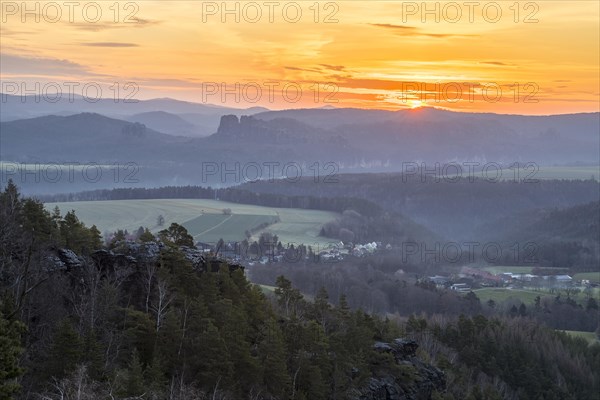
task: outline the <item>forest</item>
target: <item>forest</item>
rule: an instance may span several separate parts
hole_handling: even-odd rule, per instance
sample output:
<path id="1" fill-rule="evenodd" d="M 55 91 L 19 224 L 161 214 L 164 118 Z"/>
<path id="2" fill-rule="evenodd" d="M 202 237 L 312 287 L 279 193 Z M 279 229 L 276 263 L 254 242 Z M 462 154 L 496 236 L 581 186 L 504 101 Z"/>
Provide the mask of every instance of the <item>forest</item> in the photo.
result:
<path id="1" fill-rule="evenodd" d="M 350 285 L 335 293 L 327 284 L 309 298 L 284 275 L 277 276 L 272 294 L 249 282 L 242 270 L 214 257 L 196 255 L 186 229 L 175 224 L 155 236 L 146 230 L 135 242 L 116 237 L 109 243 L 103 242 L 95 226 L 87 228 L 73 212 L 63 215 L 46 211 L 39 200 L 22 197 L 11 182 L 0 195 L 2 225 L 0 229 L 0 398 L 37 399 L 375 399 L 392 392 L 407 399 L 598 399 L 600 346 L 553 330 L 525 312 L 513 315 L 491 314 L 473 297 L 455 298 L 456 306 L 443 315 L 405 303 L 418 290 L 429 290 L 391 281 L 389 290 L 399 296 L 393 303 L 405 305 L 392 314 L 368 310 L 353 299 L 357 291 Z M 221 267 L 211 272 L 203 266 L 210 262 Z"/>

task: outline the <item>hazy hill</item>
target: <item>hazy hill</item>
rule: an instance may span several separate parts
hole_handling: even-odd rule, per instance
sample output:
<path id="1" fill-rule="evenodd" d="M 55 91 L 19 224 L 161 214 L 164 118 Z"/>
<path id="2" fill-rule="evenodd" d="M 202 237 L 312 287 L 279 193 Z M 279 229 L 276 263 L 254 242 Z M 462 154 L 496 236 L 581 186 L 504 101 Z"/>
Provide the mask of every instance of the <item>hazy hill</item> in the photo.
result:
<path id="1" fill-rule="evenodd" d="M 498 240 L 527 240 L 540 243 L 544 242 L 561 241 L 567 242 L 572 241 L 585 241 L 600 244 L 600 202 L 596 201 L 585 204 L 563 208 L 544 208 L 517 214 L 514 218 L 498 220 L 484 226 L 481 230 L 482 235 Z"/>
<path id="2" fill-rule="evenodd" d="M 5 160 L 25 162 L 59 162 L 76 161 L 85 162 L 134 161 L 148 157 L 159 148 L 180 143 L 184 140 L 154 131 L 141 124 L 128 122 L 90 113 L 84 113 L 70 116 L 48 116 L 1 123 L 2 135 L 2 149 L 1 158 Z"/>
<path id="3" fill-rule="evenodd" d="M 153 111 L 133 115 L 125 118 L 128 121 L 141 123 L 154 129 L 167 134 L 179 136 L 194 136 L 200 134 L 198 127 L 177 115 L 162 111 Z"/>
<path id="4" fill-rule="evenodd" d="M 33 96 L 14 96 L 0 93 L 2 105 L 0 112 L 0 121 L 10 121 L 50 115 L 57 115 L 66 116 L 86 112 L 99 113 L 113 118 L 144 123 L 151 129 L 170 134 L 189 136 L 206 136 L 215 132 L 219 124 L 220 117 L 227 114 L 242 115 L 250 115 L 268 110 L 262 107 L 254 107 L 246 109 L 240 109 L 210 104 L 197 103 L 165 98 L 145 100 L 114 100 L 106 97 L 95 102 L 75 94 L 71 100 L 66 92 L 57 102 L 51 102 L 46 99 Z"/>
<path id="5" fill-rule="evenodd" d="M 408 163 L 426 163 L 430 169 L 436 164 L 469 162 L 510 164 L 531 162 L 538 165 L 599 164 L 600 138 L 598 134 L 598 113 L 543 117 L 459 113 L 429 109 L 396 112 L 346 109 L 316 109 L 266 113 L 267 120 L 260 116 L 210 115 L 211 120 L 220 119 L 214 134 L 207 137 L 179 137 L 201 121 L 189 122 L 191 114 L 185 114 L 185 118 L 169 111 L 137 113 L 134 120 L 146 121 L 138 124 L 93 113 L 86 113 L 64 116 L 48 116 L 0 122 L 1 161 L 26 162 L 58 162 L 137 163 L 156 170 L 146 179 L 145 186 L 167 185 L 208 184 L 229 185 L 243 183 L 246 176 L 216 173 L 207 180 L 202 168 L 211 162 L 230 169 L 237 165 L 279 163 L 280 168 L 291 163 L 303 167 L 302 176 L 349 172 L 383 172 L 402 171 Z M 154 107 L 163 106 L 168 110 L 172 100 L 156 100 Z M 193 109 L 199 105 L 185 103 L 181 109 Z M 267 178 L 267 172 L 259 170 L 258 177 Z M 285 177 L 281 169 L 274 178 Z M 159 183 L 152 178 L 159 175 L 163 178 Z M 23 190 L 29 192 L 29 186 L 24 183 Z M 326 164 L 335 168 L 324 170 Z"/>
<path id="6" fill-rule="evenodd" d="M 547 116 L 529 116 L 451 112 L 432 108 L 421 108 L 413 110 L 390 111 L 354 109 L 311 109 L 272 111 L 257 114 L 253 117 L 267 121 L 282 118 L 291 118 L 320 129 L 326 129 L 332 135 L 340 135 L 362 150 L 365 161 L 377 164 L 397 164 L 403 162 L 423 161 L 427 162 L 474 161 L 506 163 L 521 162 L 531 162 L 548 165 L 578 162 L 597 164 L 600 157 L 600 113 L 589 113 Z"/>
<path id="7" fill-rule="evenodd" d="M 269 182 L 247 183 L 242 188 L 258 192 L 293 196 L 297 195 L 331 197 L 347 196 L 366 199 L 375 203 L 387 210 L 399 212 L 406 216 L 449 239 L 458 240 L 473 240 L 483 238 L 495 240 L 505 236 L 497 234 L 507 226 L 518 230 L 527 225 L 523 221 L 533 224 L 536 220 L 528 216 L 535 210 L 546 208 L 567 208 L 597 200 L 600 188 L 597 181 L 583 181 L 549 180 L 535 183 L 489 182 L 479 178 L 471 182 L 465 178 L 455 182 L 441 180 L 437 182 L 431 179 L 425 182 L 418 179 L 404 179 L 402 174 L 339 174 L 337 182 L 316 184 L 312 178 L 307 178 L 294 182 L 283 180 L 274 184 Z M 594 214 L 587 216 L 583 212 L 579 218 L 592 218 Z"/>
<path id="8" fill-rule="evenodd" d="M 88 161 L 92 159 L 97 162 L 122 161 L 165 163 L 173 167 L 181 163 L 200 164 L 205 161 L 216 162 L 255 162 L 260 163 L 268 161 L 287 162 L 300 162 L 324 159 L 332 149 L 334 145 L 327 146 L 328 139 L 318 135 L 319 131 L 295 120 L 278 120 L 266 122 L 247 117 L 243 117 L 237 128 L 230 131 L 227 127 L 220 128 L 218 133 L 206 138 L 178 137 L 157 132 L 143 124 L 129 122 L 91 113 L 82 113 L 68 116 L 47 116 L 0 123 L 2 148 L 1 159 L 18 162 L 32 161 L 53 162 L 68 160 Z M 238 121 L 234 115 L 228 119 Z M 131 130 L 136 133 L 127 134 Z M 326 146 L 318 146 L 322 142 Z"/>
<path id="9" fill-rule="evenodd" d="M 429 109 L 423 109 L 393 112 L 376 110 L 338 109 L 315 109 L 260 113 L 256 116 L 212 115 L 208 117 L 209 125 L 218 118 L 220 122 L 213 135 L 204 142 L 183 148 L 174 159 L 185 159 L 188 150 L 205 151 L 211 160 L 220 160 L 213 151 L 235 152 L 241 161 L 247 160 L 260 163 L 264 161 L 337 163 L 340 170 L 399 171 L 406 162 L 446 163 L 451 162 L 492 162 L 504 164 L 533 162 L 539 165 L 561 165 L 573 163 L 597 164 L 600 157 L 600 114 L 580 114 L 540 117 L 529 117 L 509 115 L 461 113 Z M 204 133 L 208 125 L 202 125 L 199 113 L 186 114 L 182 117 L 171 112 L 173 100 L 151 100 L 145 103 L 165 108 L 160 112 L 148 112 L 125 118 L 130 121 L 140 121 L 151 130 L 178 135 Z M 58 120 L 49 119 L 35 127 L 39 135 L 52 135 Z M 202 107 L 204 112 L 210 107 L 191 103 L 175 102 L 181 111 Z M 95 130 L 95 121 L 83 121 L 87 116 L 74 119 L 81 122 L 81 129 Z M 3 137 L 4 154 L 13 154 L 11 141 Z M 78 141 L 68 145 L 73 157 L 77 158 L 79 151 L 75 145 Z M 36 153 L 37 145 L 31 142 L 26 152 Z M 10 131 L 14 125 L 3 123 L 3 128 Z M 166 153 L 162 151 L 154 155 L 159 159 Z M 144 149 L 135 148 L 132 152 L 137 153 Z"/>

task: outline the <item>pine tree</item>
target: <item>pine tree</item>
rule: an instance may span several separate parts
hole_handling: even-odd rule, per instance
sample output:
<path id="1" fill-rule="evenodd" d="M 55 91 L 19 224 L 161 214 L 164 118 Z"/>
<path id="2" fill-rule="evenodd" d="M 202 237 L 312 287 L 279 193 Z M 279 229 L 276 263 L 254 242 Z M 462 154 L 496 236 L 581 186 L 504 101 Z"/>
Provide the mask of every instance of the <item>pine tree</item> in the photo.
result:
<path id="1" fill-rule="evenodd" d="M 275 320 L 271 319 L 268 324 L 268 331 L 267 336 L 261 346 L 261 363 L 263 367 L 263 375 L 264 383 L 270 393 L 276 397 L 283 398 L 290 392 L 291 386 L 291 380 L 287 370 L 286 361 L 286 351 L 281 331 Z"/>
<path id="2" fill-rule="evenodd" d="M 159 356 L 155 355 L 150 365 L 149 364 L 144 372 L 144 381 L 146 386 L 149 390 L 149 392 L 158 393 L 162 391 L 167 383 L 164 370 Z"/>
<path id="3" fill-rule="evenodd" d="M 125 395 L 130 396 L 138 396 L 144 393 L 145 389 L 144 384 L 143 368 L 139 358 L 139 354 L 137 350 L 138 349 L 134 349 L 129 363 L 127 372 L 126 376 L 125 389 Z"/>
<path id="4" fill-rule="evenodd" d="M 32 199 L 25 199 L 23 202 L 22 217 L 23 215 L 23 229 L 26 231 L 31 233 L 36 240 L 41 241 L 48 241 L 54 232 L 52 219 L 49 213 L 44 208 L 43 203 Z"/>
<path id="5" fill-rule="evenodd" d="M 284 312 L 286 317 L 289 317 L 296 314 L 297 309 L 297 305 L 302 301 L 303 297 L 299 290 L 293 288 L 291 282 L 283 276 L 279 276 L 276 281 L 277 288 L 274 291 L 279 305 Z"/>
<path id="6" fill-rule="evenodd" d="M 68 319 L 64 319 L 56 326 L 51 347 L 48 354 L 48 359 L 45 370 L 47 377 L 62 378 L 68 375 L 74 371 L 77 364 L 81 361 L 83 353 L 82 350 L 82 342 L 79 336 Z"/>
<path id="7" fill-rule="evenodd" d="M 146 228 L 142 234 L 140 235 L 138 239 L 143 243 L 151 242 L 155 240 L 155 238 L 153 234 Z"/>
<path id="8" fill-rule="evenodd" d="M 60 231 L 63 242 L 65 246 L 71 249 L 76 252 L 79 252 L 80 250 L 82 240 L 81 231 L 82 225 L 81 223 L 75 214 L 74 210 L 67 212 L 60 224 Z"/>
<path id="9" fill-rule="evenodd" d="M 313 305 L 314 313 L 316 320 L 320 323 L 323 330 L 327 332 L 328 321 L 331 307 L 329 303 L 329 296 L 325 287 L 321 287 L 315 297 Z"/>
<path id="10" fill-rule="evenodd" d="M 172 223 L 168 229 L 162 230 L 159 232 L 159 236 L 166 242 L 170 243 L 176 246 L 181 246 L 194 247 L 194 240 L 192 236 L 188 232 L 186 228 L 176 223 Z"/>
<path id="11" fill-rule="evenodd" d="M 87 372 L 92 379 L 99 380 L 102 378 L 104 361 L 103 363 L 103 354 L 101 346 L 96 337 L 96 333 L 92 330 L 88 330 L 85 335 L 83 341 L 83 359 L 87 365 Z"/>
<path id="12" fill-rule="evenodd" d="M 3 313 L 0 311 L 0 398 L 5 399 L 12 398 L 12 395 L 18 392 L 20 388 L 17 379 L 25 372 L 18 366 L 19 356 L 23 350 L 20 345 L 21 339 L 21 335 L 25 329 L 24 325 L 17 321 L 10 321 L 5 318 Z"/>
<path id="13" fill-rule="evenodd" d="M 87 244 L 90 251 L 96 250 L 101 248 L 102 246 L 102 236 L 99 230 L 96 226 L 97 225 L 93 225 L 88 229 L 89 235 L 89 239 Z"/>

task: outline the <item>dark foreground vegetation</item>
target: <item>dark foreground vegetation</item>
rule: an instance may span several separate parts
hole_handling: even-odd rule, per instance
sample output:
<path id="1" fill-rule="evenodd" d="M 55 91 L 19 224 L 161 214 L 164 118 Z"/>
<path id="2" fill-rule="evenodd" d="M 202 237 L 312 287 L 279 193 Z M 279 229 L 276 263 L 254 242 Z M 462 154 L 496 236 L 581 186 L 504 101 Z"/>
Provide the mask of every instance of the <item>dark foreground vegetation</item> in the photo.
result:
<path id="1" fill-rule="evenodd" d="M 283 276 L 276 278 L 274 293 L 267 294 L 247 280 L 242 268 L 196 252 L 184 228 L 174 224 L 156 237 L 146 231 L 137 241 L 116 240 L 104 245 L 96 228 L 87 228 L 72 212 L 63 216 L 47 212 L 39 201 L 20 197 L 16 187 L 10 183 L 0 195 L 0 398 L 45 399 L 325 399 L 600 399 L 600 346 L 556 332 L 526 315 L 482 315 L 469 297 L 457 301 L 458 307 L 441 318 L 436 312 L 414 316 L 415 309 L 381 316 L 352 308 L 352 286 L 331 298 L 327 289 L 321 289 L 309 300 Z M 394 288 L 400 303 L 409 289 L 400 282 Z"/>

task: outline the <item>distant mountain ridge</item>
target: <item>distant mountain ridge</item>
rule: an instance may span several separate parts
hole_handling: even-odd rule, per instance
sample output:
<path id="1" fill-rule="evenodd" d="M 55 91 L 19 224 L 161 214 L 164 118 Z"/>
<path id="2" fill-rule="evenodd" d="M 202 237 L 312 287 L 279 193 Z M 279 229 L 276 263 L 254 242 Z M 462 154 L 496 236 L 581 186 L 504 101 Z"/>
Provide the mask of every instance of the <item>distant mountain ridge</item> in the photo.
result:
<path id="1" fill-rule="evenodd" d="M 25 162 L 57 162 L 82 161 L 109 162 L 129 159 L 134 148 L 137 152 L 154 151 L 157 144 L 162 146 L 182 142 L 182 139 L 154 131 L 141 124 L 110 118 L 96 113 L 83 113 L 69 116 L 46 116 L 0 123 L 2 131 L 1 140 L 2 147 L 0 156 L 2 160 Z"/>
<path id="2" fill-rule="evenodd" d="M 541 165 L 556 165 L 574 163 L 597 163 L 600 158 L 600 113 L 542 117 L 457 113 L 432 109 L 391 112 L 379 110 L 323 109 L 260 113 L 254 116 L 228 114 L 220 117 L 216 133 L 205 139 L 169 139 L 156 134 L 160 132 L 182 136 L 195 126 L 181 117 L 164 111 L 136 114 L 125 121 L 92 113 L 37 118 L 3 122 L 2 158 L 12 160 L 57 156 L 67 148 L 76 159 L 84 149 L 76 146 L 117 144 L 136 147 L 128 150 L 134 157 L 146 150 L 159 151 L 152 156 L 169 162 L 164 149 L 154 148 L 164 142 L 175 143 L 186 142 L 180 153 L 174 148 L 173 159 L 181 159 L 190 147 L 196 150 L 211 149 L 211 160 L 213 150 L 239 151 L 240 161 L 249 159 L 258 162 L 264 159 L 267 148 L 276 161 L 306 162 L 316 160 L 339 163 L 340 168 L 355 168 L 361 165 L 371 165 L 398 170 L 406 162 L 441 163 L 471 161 L 503 163 L 532 162 Z M 125 123 L 141 122 L 150 135 L 144 143 L 108 142 L 115 140 L 114 131 L 120 131 Z M 47 146 L 40 146 L 35 142 L 24 143 L 18 135 L 47 140 L 49 135 L 56 141 L 58 153 L 49 152 Z M 80 132 L 68 143 L 59 143 L 67 138 L 64 134 L 73 130 Z M 95 152 L 98 158 L 105 158 L 102 152 Z"/>
<path id="3" fill-rule="evenodd" d="M 95 113 L 85 113 L 63 116 L 48 116 L 0 122 L 0 160 L 16 162 L 56 162 L 135 163 L 162 176 L 161 185 L 208 184 L 203 168 L 210 163 L 219 167 L 209 178 L 224 186 L 245 182 L 243 174 L 221 174 L 220 169 L 270 163 L 299 166 L 302 176 L 326 175 L 325 164 L 334 168 L 333 173 L 356 172 L 401 172 L 407 163 L 432 168 L 450 163 L 461 165 L 468 162 L 508 166 L 515 163 L 545 165 L 597 165 L 600 158 L 600 113 L 534 117 L 462 113 L 430 109 L 391 112 L 378 110 L 334 109 L 312 109 L 262 113 L 253 116 L 229 114 L 209 116 L 219 121 L 211 136 L 205 137 L 188 137 L 186 130 L 192 129 L 185 118 L 163 111 L 137 114 L 124 120 Z M 158 183 L 147 177 L 147 185 Z M 280 170 L 276 178 L 286 177 Z M 260 177 L 265 177 L 266 172 L 258 171 Z"/>
<path id="4" fill-rule="evenodd" d="M 197 103 L 166 98 L 143 100 L 112 99 L 108 98 L 96 99 L 87 99 L 78 95 L 73 95 L 70 99 L 67 94 L 63 94 L 58 101 L 49 101 L 43 98 L 32 95 L 24 96 L 18 96 L 0 93 L 1 108 L 0 113 L 0 121 L 4 122 L 50 115 L 68 116 L 86 112 L 98 113 L 112 118 L 144 123 L 151 129 L 169 134 L 196 137 L 208 136 L 216 131 L 221 116 L 226 114 L 245 115 L 268 111 L 268 109 L 261 107 L 253 107 L 245 109 L 241 109 L 211 104 Z"/>

